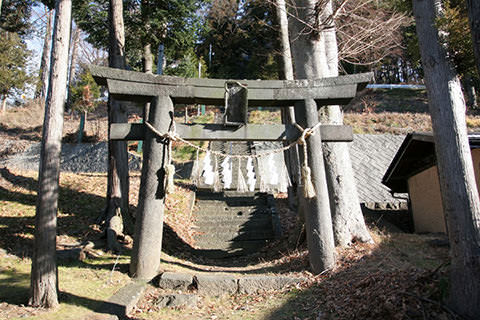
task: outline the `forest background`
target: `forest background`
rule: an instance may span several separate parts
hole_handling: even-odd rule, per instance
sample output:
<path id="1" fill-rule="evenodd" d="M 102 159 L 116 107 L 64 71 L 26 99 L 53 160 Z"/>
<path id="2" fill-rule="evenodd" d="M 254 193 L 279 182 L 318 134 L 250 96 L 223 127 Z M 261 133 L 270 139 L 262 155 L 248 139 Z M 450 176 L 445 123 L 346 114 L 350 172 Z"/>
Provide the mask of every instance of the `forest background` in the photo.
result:
<path id="1" fill-rule="evenodd" d="M 229 78 L 240 79 L 283 79 L 279 32 L 274 1 L 247 0 L 175 1 L 140 1 L 124 0 L 127 64 L 129 69 L 157 73 L 160 68 L 164 74 L 188 77 Z M 423 77 L 417 40 L 410 2 L 402 0 L 351 0 L 347 1 L 336 1 L 336 23 L 341 73 L 345 74 L 374 71 L 376 83 L 401 84 L 421 84 Z M 33 96 L 39 97 L 46 80 L 42 75 L 48 68 L 48 56 L 52 32 L 51 27 L 52 11 L 39 1 L 23 0 L 3 1 L 0 25 L 3 40 L 0 44 L 0 98 L 12 105 L 20 105 Z M 73 11 L 74 18 L 70 59 L 70 87 L 83 86 L 89 81 L 85 73 L 87 64 L 107 65 L 108 25 L 108 0 L 95 1 L 75 1 Z M 475 70 L 474 58 L 466 8 L 464 1 L 448 0 L 444 17 L 437 22 L 446 37 L 442 40 L 448 43 L 449 56 L 461 78 L 464 91 L 469 108 L 476 108 L 475 90 L 480 85 Z M 69 100 L 70 106 L 76 102 Z"/>

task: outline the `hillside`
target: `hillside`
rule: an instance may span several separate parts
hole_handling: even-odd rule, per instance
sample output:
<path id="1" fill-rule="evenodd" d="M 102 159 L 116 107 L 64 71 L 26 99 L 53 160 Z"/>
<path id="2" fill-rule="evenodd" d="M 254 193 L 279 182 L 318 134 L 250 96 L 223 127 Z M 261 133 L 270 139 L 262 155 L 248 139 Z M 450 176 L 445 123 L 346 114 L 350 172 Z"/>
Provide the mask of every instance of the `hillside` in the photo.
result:
<path id="1" fill-rule="evenodd" d="M 354 133 L 368 133 L 379 134 L 383 133 L 402 134 L 415 131 L 420 132 L 431 131 L 431 123 L 428 111 L 428 103 L 425 90 L 395 89 L 369 89 L 364 91 L 348 105 L 343 107 L 344 113 L 344 123 L 353 127 Z M 0 115 L 0 139 L 5 142 L 0 147 L 0 158 L 13 153 L 24 150 L 27 145 L 41 140 L 41 131 L 43 120 L 43 110 L 38 104 L 30 103 L 22 107 L 11 109 L 5 114 Z M 106 141 L 107 137 L 107 123 L 106 106 L 102 105 L 94 112 L 88 114 L 88 120 L 86 125 L 84 142 Z M 253 123 L 281 123 L 280 110 L 273 108 L 261 108 L 250 111 L 249 121 Z M 64 125 L 64 142 L 76 142 L 80 118 L 78 114 L 66 114 Z M 194 105 L 188 108 L 188 122 L 210 122 L 214 112 L 218 112 L 218 108 L 207 108 L 207 115 L 197 117 L 197 109 Z M 480 132 L 480 112 L 476 110 L 469 110 L 467 114 L 467 124 L 469 132 Z M 141 110 L 138 106 L 131 105 L 129 109 L 129 122 L 140 122 Z M 185 108 L 177 108 L 176 113 L 176 121 L 181 122 L 185 121 Z"/>

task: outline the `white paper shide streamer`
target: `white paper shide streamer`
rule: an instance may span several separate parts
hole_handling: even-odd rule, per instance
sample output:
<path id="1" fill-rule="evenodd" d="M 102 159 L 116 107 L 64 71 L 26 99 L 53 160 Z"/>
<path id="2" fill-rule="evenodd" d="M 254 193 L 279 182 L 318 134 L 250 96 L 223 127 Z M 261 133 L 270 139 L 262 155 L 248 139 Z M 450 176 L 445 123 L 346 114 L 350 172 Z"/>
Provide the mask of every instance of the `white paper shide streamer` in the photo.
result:
<path id="1" fill-rule="evenodd" d="M 207 152 L 205 157 L 203 161 L 203 168 L 202 177 L 204 180 L 204 184 L 209 185 L 213 185 L 215 181 L 215 172 L 214 168 L 211 163 L 212 161 L 210 152 Z"/>
<path id="2" fill-rule="evenodd" d="M 238 163 L 238 167 L 237 184 L 237 191 L 240 192 L 246 192 L 248 189 L 248 187 L 242 172 L 241 167 L 241 160 L 239 157 Z"/>
<path id="3" fill-rule="evenodd" d="M 232 161 L 231 157 L 227 156 L 224 160 L 221 165 L 222 169 L 223 181 L 223 185 L 224 189 L 230 189 L 231 187 L 232 182 L 233 178 Z"/>
<path id="4" fill-rule="evenodd" d="M 257 177 L 260 179 L 260 192 L 286 192 L 288 188 L 291 184 L 286 167 L 284 163 L 281 158 L 284 155 L 280 154 L 267 154 L 267 155 L 257 158 L 257 163 L 259 172 Z"/>
<path id="5" fill-rule="evenodd" d="M 255 190 L 256 180 L 253 162 L 253 160 L 250 156 L 247 160 L 246 168 L 247 172 L 247 183 L 249 191 L 252 192 Z"/>

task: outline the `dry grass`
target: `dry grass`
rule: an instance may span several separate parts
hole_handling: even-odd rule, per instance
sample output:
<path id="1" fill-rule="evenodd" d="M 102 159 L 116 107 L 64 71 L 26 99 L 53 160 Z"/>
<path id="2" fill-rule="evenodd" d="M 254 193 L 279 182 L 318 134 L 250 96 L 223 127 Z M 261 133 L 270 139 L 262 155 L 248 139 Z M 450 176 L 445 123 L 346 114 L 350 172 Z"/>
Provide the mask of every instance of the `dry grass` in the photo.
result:
<path id="1" fill-rule="evenodd" d="M 441 306 L 445 283 L 444 268 L 436 272 L 432 272 L 447 260 L 447 248 L 431 246 L 432 236 L 387 233 L 373 227 L 372 232 L 376 241 L 375 245 L 357 244 L 351 248 L 338 251 L 338 266 L 336 270 L 320 276 L 313 276 L 308 271 L 308 257 L 305 249 L 289 250 L 285 248 L 282 254 L 277 253 L 279 243 L 271 247 L 268 254 L 259 260 L 231 260 L 219 266 L 215 266 L 210 262 L 200 263 L 187 253 L 166 234 L 164 243 L 173 246 L 163 257 L 163 269 L 184 272 L 208 272 L 215 271 L 240 274 L 249 273 L 292 274 L 309 278 L 302 286 L 278 292 L 266 292 L 262 294 L 219 297 L 202 297 L 197 307 L 189 309 L 156 309 L 148 298 L 153 299 L 158 292 L 151 291 L 134 316 L 140 319 L 294 319 L 315 319 L 320 311 L 332 314 L 335 319 L 388 319 L 393 318 L 406 319 L 413 314 L 426 313 L 426 319 L 446 316 Z M 30 260 L 35 202 L 36 173 L 3 169 L 1 173 L 0 186 L 0 244 L 1 252 L 0 267 L 2 271 L 0 277 L 0 312 L 10 318 L 35 315 L 39 319 L 77 319 L 86 317 L 127 281 L 128 255 L 122 255 L 116 270 L 110 274 L 116 257 L 98 250 L 98 256 L 79 260 L 74 258 L 59 261 L 60 273 L 61 305 L 59 309 L 51 312 L 25 307 L 28 295 Z M 58 247 L 100 237 L 100 231 L 94 222 L 103 207 L 106 181 L 105 175 L 100 174 L 76 175 L 63 173 L 60 180 L 60 196 L 58 222 Z M 187 209 L 189 189 L 188 185 L 180 184 L 176 186 L 176 193 L 167 199 L 166 228 L 173 230 L 182 243 L 188 245 L 191 219 Z M 131 176 L 131 206 L 135 209 L 138 195 L 139 175 Z M 405 296 L 405 292 L 411 293 L 415 296 Z M 372 310 L 372 316 L 368 316 L 368 310 Z M 425 303 L 429 300 L 438 302 Z"/>
<path id="2" fill-rule="evenodd" d="M 302 275 L 307 279 L 302 285 L 280 291 L 255 294 L 211 297 L 201 296 L 198 305 L 192 308 L 174 308 L 158 309 L 154 303 L 163 290 L 151 288 L 144 299 L 140 303 L 134 317 L 138 319 L 262 319 L 266 320 L 295 319 L 307 319 L 316 320 L 320 313 L 327 315 L 326 319 L 455 319 L 455 317 L 443 308 L 447 282 L 445 262 L 449 260 L 447 247 L 438 247 L 431 244 L 437 238 L 433 236 L 387 233 L 371 226 L 375 244 L 355 244 L 352 248 L 339 249 L 337 253 L 338 262 L 336 270 L 317 276 L 304 271 Z M 275 265 L 308 264 L 307 252 L 303 249 L 286 253 L 282 257 L 270 262 L 270 266 Z M 198 265 L 192 265 L 196 273 Z"/>

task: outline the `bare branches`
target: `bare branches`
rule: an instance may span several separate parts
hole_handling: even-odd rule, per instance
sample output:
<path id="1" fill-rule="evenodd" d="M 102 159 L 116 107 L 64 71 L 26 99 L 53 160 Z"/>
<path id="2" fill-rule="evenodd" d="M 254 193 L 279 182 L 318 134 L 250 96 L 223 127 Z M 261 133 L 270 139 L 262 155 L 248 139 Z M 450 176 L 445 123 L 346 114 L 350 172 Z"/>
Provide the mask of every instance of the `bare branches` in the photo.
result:
<path id="1" fill-rule="evenodd" d="M 373 64 L 378 62 L 386 56 L 394 54 L 399 54 L 398 50 L 402 48 L 402 35 L 401 28 L 411 22 L 411 19 L 405 15 L 377 7 L 372 0 L 351 0 L 338 12 L 338 16 L 336 22 L 340 60 L 355 64 Z"/>
<path id="2" fill-rule="evenodd" d="M 298 5 L 299 0 L 291 0 L 287 2 L 287 15 L 305 26 L 298 34 L 315 36 L 323 31 L 336 27 L 339 50 L 339 59 L 348 63 L 365 65 L 377 63 L 386 56 L 394 54 L 400 54 L 399 50 L 402 48 L 402 36 L 401 29 L 412 21 L 410 17 L 379 6 L 375 0 L 336 0 L 332 13 L 326 14 L 325 9 L 327 0 L 318 0 L 313 11 L 307 14 L 304 20 L 299 18 L 301 11 L 306 10 L 304 6 Z M 276 2 L 272 0 L 266 0 L 276 6 Z M 295 42 L 295 36 L 290 41 Z"/>

